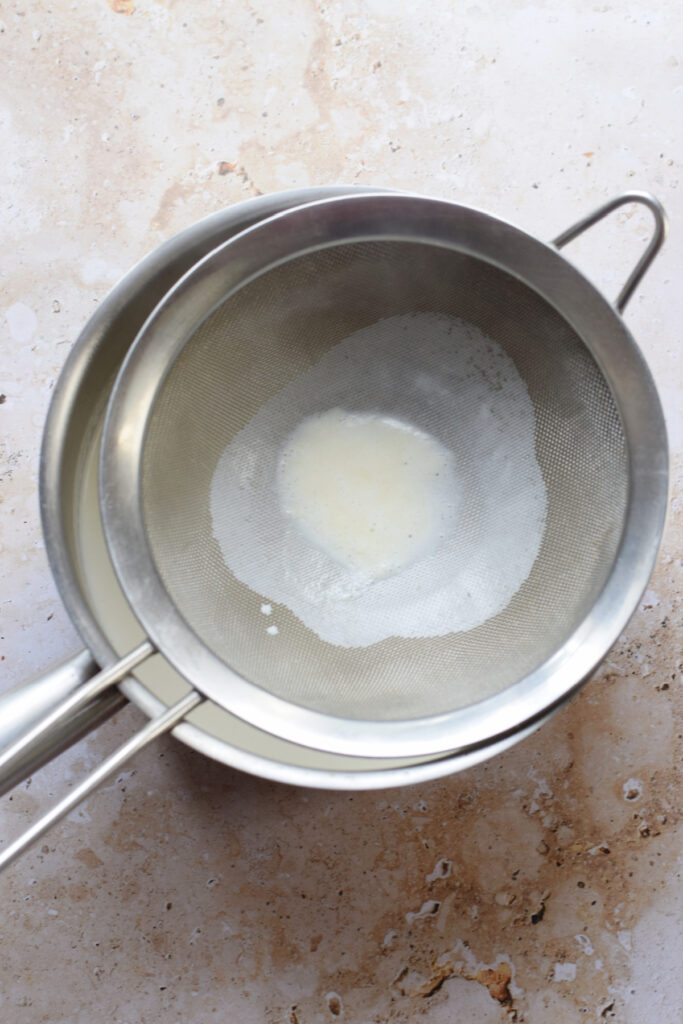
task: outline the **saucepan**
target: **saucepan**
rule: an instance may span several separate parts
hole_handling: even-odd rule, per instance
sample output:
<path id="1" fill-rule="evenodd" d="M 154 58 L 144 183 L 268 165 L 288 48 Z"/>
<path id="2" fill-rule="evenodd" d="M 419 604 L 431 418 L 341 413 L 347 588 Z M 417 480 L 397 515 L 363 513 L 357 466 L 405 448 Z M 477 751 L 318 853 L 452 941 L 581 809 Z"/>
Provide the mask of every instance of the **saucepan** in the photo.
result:
<path id="1" fill-rule="evenodd" d="M 616 197 L 546 244 L 479 210 L 420 197 L 339 187 L 301 190 L 253 199 L 209 217 L 176 236 L 130 271 L 90 319 L 66 362 L 52 400 L 43 440 L 39 497 L 47 552 L 60 594 L 86 648 L 44 676 L 5 695 L 0 711 L 0 791 L 5 792 L 130 699 L 150 718 L 150 723 L 0 856 L 3 867 L 144 744 L 164 731 L 208 756 L 234 768 L 291 784 L 336 789 L 382 788 L 410 784 L 456 772 L 497 754 L 533 731 L 586 681 L 632 615 L 652 571 L 664 525 L 668 480 L 667 444 L 662 411 L 651 375 L 620 314 L 663 242 L 667 223 L 659 202 L 647 193 L 631 192 Z M 514 620 L 501 626 L 513 652 L 501 659 L 516 673 L 464 706 L 440 704 L 431 715 L 408 710 L 398 723 L 389 715 L 329 713 L 297 696 L 283 709 L 281 693 L 269 694 L 261 710 L 246 712 L 210 684 L 207 693 L 183 660 L 192 644 L 166 645 L 131 583 L 119 513 L 124 503 L 111 483 L 121 469 L 120 438 L 135 418 L 125 404 L 159 353 L 184 352 L 213 316 L 228 325 L 270 303 L 269 315 L 301 286 L 310 300 L 311 278 L 319 289 L 321 273 L 330 274 L 327 290 L 339 289 L 340 303 L 366 311 L 354 326 L 395 312 L 457 314 L 503 344 L 533 393 L 538 450 L 543 429 L 551 439 L 540 459 L 552 501 L 538 560 L 547 559 L 546 577 L 568 572 L 580 547 L 590 576 L 572 610 L 537 607 L 541 591 L 529 591 Z M 613 305 L 558 250 L 606 215 L 628 203 L 641 203 L 654 215 L 654 235 Z M 446 677 L 455 660 L 469 659 L 475 679 L 498 641 L 485 634 L 479 645 L 450 650 L 439 671 Z M 568 535 L 562 534 L 563 503 L 570 502 L 577 472 L 596 493 Z M 413 286 L 404 267 L 418 247 L 428 247 L 419 264 L 432 289 Z M 596 445 L 580 441 L 589 405 Z M 235 693 L 264 690 L 235 672 Z M 267 289 L 244 313 L 245 296 L 261 280 Z M 391 665 L 416 657 L 413 648 L 392 650 Z M 537 655 L 543 617 L 553 641 Z M 545 360 L 555 368 L 549 376 L 532 369 Z M 350 267 L 340 278 L 338 253 Z M 172 380 L 174 366 L 155 377 Z M 377 304 L 378 281 L 387 295 Z M 118 464 L 106 468 L 106 450 Z M 197 640 L 197 654 L 212 646 Z"/>

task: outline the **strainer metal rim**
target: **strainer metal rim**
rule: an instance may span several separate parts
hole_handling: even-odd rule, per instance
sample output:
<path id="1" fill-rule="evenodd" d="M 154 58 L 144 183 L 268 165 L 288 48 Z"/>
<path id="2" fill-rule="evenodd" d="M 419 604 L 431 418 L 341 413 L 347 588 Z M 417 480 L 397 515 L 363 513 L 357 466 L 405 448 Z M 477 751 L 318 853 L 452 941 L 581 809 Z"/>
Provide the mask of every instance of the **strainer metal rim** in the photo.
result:
<path id="1" fill-rule="evenodd" d="M 176 669 L 206 696 L 261 729 L 297 743 L 343 754 L 384 757 L 434 755 L 504 736 L 537 719 L 571 695 L 607 653 L 633 613 L 649 579 L 658 550 L 666 512 L 668 477 L 666 434 L 661 406 L 650 372 L 633 338 L 613 307 L 581 273 L 555 249 L 509 223 L 475 208 L 411 194 L 366 194 L 321 200 L 277 214 L 224 243 L 189 271 L 158 305 L 139 333 L 119 373 L 106 418 L 100 465 L 102 514 L 113 563 L 125 594 L 149 637 Z M 296 256 L 341 243 L 386 240 L 419 242 L 450 248 L 494 265 L 521 281 L 553 306 L 583 340 L 607 379 L 621 417 L 629 459 L 629 494 L 621 541 L 605 586 L 583 621 L 549 659 L 520 681 L 495 696 L 452 712 L 409 720 L 366 721 L 323 714 L 279 698 L 229 669 L 187 625 L 162 583 L 147 542 L 140 488 L 142 455 L 150 413 L 169 366 L 195 329 L 220 303 L 261 274 Z"/>

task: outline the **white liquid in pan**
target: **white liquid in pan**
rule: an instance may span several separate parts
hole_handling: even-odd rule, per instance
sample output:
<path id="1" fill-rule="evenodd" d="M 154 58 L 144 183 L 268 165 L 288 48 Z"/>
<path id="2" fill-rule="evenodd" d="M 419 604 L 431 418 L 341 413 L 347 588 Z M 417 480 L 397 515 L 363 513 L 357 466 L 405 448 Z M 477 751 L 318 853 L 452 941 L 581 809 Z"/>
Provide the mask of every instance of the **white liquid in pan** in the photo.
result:
<path id="1" fill-rule="evenodd" d="M 228 568 L 257 595 L 255 609 L 262 601 L 284 605 L 324 641 L 343 647 L 366 647 L 390 637 L 435 637 L 472 629 L 503 610 L 526 580 L 539 551 L 545 525 L 546 491 L 535 453 L 535 425 L 533 405 L 513 362 L 496 343 L 470 324 L 438 313 L 392 317 L 360 330 L 326 352 L 318 362 L 271 398 L 228 444 L 214 472 L 210 496 L 213 530 Z"/>

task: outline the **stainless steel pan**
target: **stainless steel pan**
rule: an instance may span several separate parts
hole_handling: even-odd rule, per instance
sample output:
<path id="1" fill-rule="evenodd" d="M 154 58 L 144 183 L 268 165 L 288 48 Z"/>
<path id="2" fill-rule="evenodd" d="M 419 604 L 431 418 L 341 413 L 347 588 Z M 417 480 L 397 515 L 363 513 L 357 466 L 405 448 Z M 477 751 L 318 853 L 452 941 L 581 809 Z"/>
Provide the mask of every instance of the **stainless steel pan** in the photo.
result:
<path id="1" fill-rule="evenodd" d="M 34 719 L 74 689 L 93 672 L 95 662 L 106 667 L 130 646 L 136 624 L 120 594 L 121 606 L 112 614 L 112 580 L 102 581 L 102 554 L 95 522 L 87 511 L 97 504 L 92 469 L 93 450 L 112 380 L 142 322 L 183 272 L 232 235 L 280 210 L 350 191 L 342 188 L 306 190 L 253 200 L 217 214 L 182 233 L 138 265 L 112 293 L 86 327 L 67 362 L 54 397 L 45 432 L 41 479 L 41 505 L 47 550 L 62 597 L 88 649 L 42 679 L 18 689 L 4 699 L 2 747 L 27 728 Z M 376 760 L 321 754 L 265 736 L 207 702 L 192 711 L 174 730 L 179 739 L 216 759 L 256 774 L 297 784 L 342 788 L 363 788 L 403 784 L 453 772 L 490 756 L 533 730 L 553 708 L 509 735 L 432 760 Z M 75 716 L 4 762 L 0 776 L 0 788 L 7 789 L 121 704 L 117 691 L 99 697 Z M 184 689 L 184 682 L 166 666 L 152 663 L 120 682 L 120 690 L 150 716 L 162 714 Z M 649 196 L 630 194 L 617 198 L 554 240 L 558 249 L 620 204 L 637 200 L 651 208 L 657 228 L 647 250 L 623 288 L 612 315 L 620 324 L 619 315 L 663 240 L 665 225 L 660 205 Z M 653 496 L 662 523 L 666 485 Z M 659 459 L 667 451 L 662 423 L 658 421 Z M 159 722 L 150 724 L 144 738 L 161 730 Z M 126 755 L 141 744 L 131 741 Z M 651 562 L 657 550 L 648 550 Z"/>
<path id="2" fill-rule="evenodd" d="M 0 700 L 0 749 L 4 749 L 102 667 L 113 665 L 123 651 L 143 637 L 125 602 L 103 548 L 97 496 L 96 463 L 98 441 L 111 384 L 143 321 L 184 272 L 219 244 L 253 224 L 289 207 L 350 192 L 347 188 L 324 187 L 293 191 L 249 200 L 215 214 L 180 233 L 134 267 L 113 290 L 87 324 L 71 351 L 56 387 L 44 433 L 40 486 L 42 520 L 49 560 L 60 594 L 87 648 L 39 678 L 17 687 Z M 385 763 L 325 755 L 276 740 L 246 726 L 217 708 L 202 708 L 173 730 L 175 735 L 190 746 L 222 762 L 245 771 L 295 784 L 333 788 L 397 785 L 445 774 L 451 769 L 440 761 L 426 766 L 407 775 L 391 761 Z M 0 794 L 7 791 L 121 707 L 127 697 L 152 718 L 164 711 L 184 687 L 168 665 L 152 664 L 123 680 L 118 690 L 104 692 L 0 769 Z M 472 763 L 481 758 L 472 753 Z"/>

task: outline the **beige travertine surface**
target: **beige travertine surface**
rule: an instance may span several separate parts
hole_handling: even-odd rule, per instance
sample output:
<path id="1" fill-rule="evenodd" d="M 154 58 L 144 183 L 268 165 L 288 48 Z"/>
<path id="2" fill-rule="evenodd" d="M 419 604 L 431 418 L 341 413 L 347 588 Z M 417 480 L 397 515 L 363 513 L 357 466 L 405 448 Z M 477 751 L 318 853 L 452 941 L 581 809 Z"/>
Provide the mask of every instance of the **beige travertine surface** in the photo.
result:
<path id="1" fill-rule="evenodd" d="M 635 618 L 594 680 L 542 730 L 494 761 L 451 778 L 401 790 L 353 794 L 293 789 L 230 771 L 166 738 L 147 750 L 0 878 L 0 1022 L 4 1024 L 186 1021 L 285 1024 L 400 1022 L 602 1021 L 675 1024 L 683 1006 L 680 960 L 681 651 L 681 337 L 681 110 L 683 82 L 679 7 L 666 0 L 621 4 L 433 0 L 429 6 L 377 0 L 263 2 L 97 0 L 30 4 L 8 0 L 0 8 L 0 226 L 3 244 L 0 281 L 0 687 L 22 680 L 79 646 L 48 571 L 38 518 L 38 449 L 51 389 L 78 330 L 121 273 L 163 240 L 206 214 L 251 195 L 295 186 L 344 182 L 407 188 L 478 205 L 548 239 L 604 199 L 627 188 L 648 188 L 662 199 L 673 221 L 670 240 L 626 313 L 660 387 L 670 429 L 674 490 L 669 521 L 657 570 Z M 144 720 L 129 708 L 0 803 L 0 840 L 9 839 Z M 629 208 L 573 246 L 572 255 L 609 296 L 616 293 L 650 229 L 647 216 Z"/>

